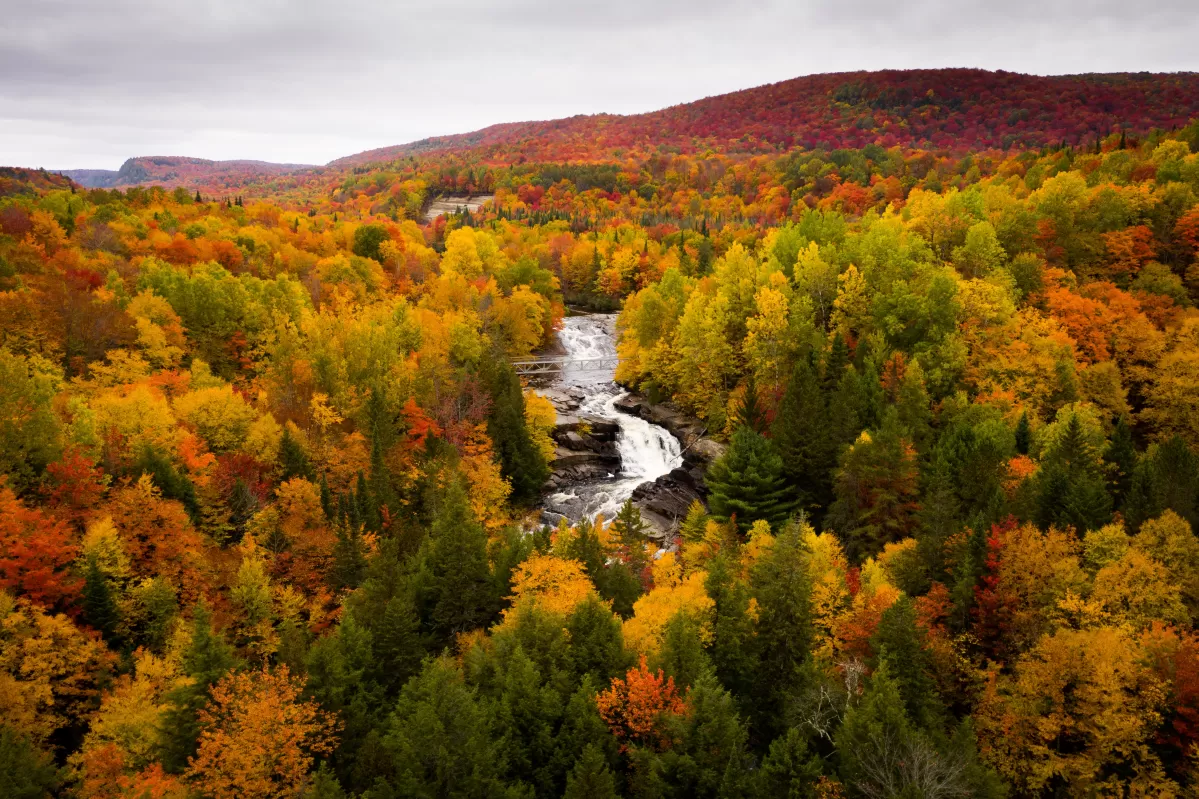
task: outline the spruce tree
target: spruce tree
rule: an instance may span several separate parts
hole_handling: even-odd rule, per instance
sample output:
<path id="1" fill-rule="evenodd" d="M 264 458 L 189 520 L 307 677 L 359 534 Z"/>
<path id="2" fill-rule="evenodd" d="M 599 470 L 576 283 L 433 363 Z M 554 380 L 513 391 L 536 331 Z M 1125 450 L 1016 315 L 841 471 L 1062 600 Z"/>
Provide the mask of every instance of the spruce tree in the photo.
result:
<path id="1" fill-rule="evenodd" d="M 575 608 L 568 619 L 567 624 L 570 658 L 575 674 L 582 678 L 588 675 L 599 685 L 607 685 L 614 678 L 622 675 L 629 665 L 629 659 L 624 650 L 621 621 L 605 604 L 594 597 L 590 597 Z"/>
<path id="2" fill-rule="evenodd" d="M 99 565 L 95 554 L 88 556 L 83 593 L 83 616 L 89 625 L 100 632 L 105 641 L 111 645 L 116 642 L 117 628 L 120 621 L 120 612 L 114 599 L 107 577 Z"/>
<path id="3" fill-rule="evenodd" d="M 713 517 L 723 522 L 734 518 L 741 531 L 746 533 L 755 520 L 765 520 L 776 530 L 798 509 L 798 496 L 786 483 L 783 462 L 771 442 L 753 429 L 743 426 L 734 433 L 728 451 L 710 466 L 705 479 L 709 492 L 709 502 Z"/>
<path id="4" fill-rule="evenodd" d="M 1037 522 L 1042 526 L 1072 527 L 1081 532 L 1101 527 L 1110 518 L 1111 502 L 1100 469 L 1099 457 L 1087 440 L 1077 414 L 1071 415 L 1063 434 L 1044 459 L 1039 476 L 1037 506 Z"/>
<path id="5" fill-rule="evenodd" d="M 798 492 L 802 506 L 811 511 L 826 508 L 831 499 L 831 475 L 836 448 L 827 425 L 825 400 L 816 371 L 809 358 L 801 358 L 794 366 L 776 414 L 772 430 L 773 440 L 782 460 L 787 481 Z"/>
<path id="6" fill-rule="evenodd" d="M 329 574 L 330 587 L 336 592 L 352 590 L 360 584 L 366 567 L 366 560 L 358 527 L 351 524 L 342 523 L 337 525 L 337 540 L 333 549 L 333 564 Z"/>
<path id="7" fill-rule="evenodd" d="M 1117 418 L 1110 441 L 1104 453 L 1104 462 L 1108 471 L 1108 481 L 1115 504 L 1120 505 L 1128 492 L 1137 463 L 1137 455 L 1131 430 L 1123 415 Z"/>
<path id="8" fill-rule="evenodd" d="M 507 361 L 497 358 L 494 363 L 490 380 L 492 406 L 488 421 L 488 432 L 500 461 L 502 473 L 512 484 L 512 499 L 517 502 L 530 503 L 536 500 L 544 483 L 549 476 L 549 469 L 543 457 L 534 444 L 527 428 L 524 412 L 525 406 L 523 394 L 518 376 Z"/>
<path id="9" fill-rule="evenodd" d="M 302 447 L 286 426 L 280 443 L 279 460 L 281 469 L 280 482 L 284 482 L 294 478 L 313 479 L 315 475 L 315 471 Z"/>
<path id="10" fill-rule="evenodd" d="M 817 795 L 816 787 L 822 772 L 822 760 L 819 755 L 810 751 L 805 738 L 799 729 L 792 727 L 772 742 L 766 755 L 763 759 L 758 780 L 759 795 L 763 797 L 785 797 L 795 799 Z"/>
<path id="11" fill-rule="evenodd" d="M 65 774 L 61 774 L 51 753 L 40 749 L 33 739 L 8 724 L 0 723 L 0 795 L 8 799 L 43 799 L 50 796 L 55 796 Z"/>
<path id="12" fill-rule="evenodd" d="M 1022 413 L 1015 430 L 1015 444 L 1017 453 L 1024 455 L 1028 454 L 1031 442 L 1031 431 L 1029 419 L 1026 411 Z"/>
<path id="13" fill-rule="evenodd" d="M 588 744 L 584 749 L 576 764 L 569 774 L 563 799 L 617 799 L 616 780 L 600 748 L 594 744 Z"/>
<path id="14" fill-rule="evenodd" d="M 420 635 L 420 621 L 411 598 L 405 591 L 388 600 L 383 616 L 376 624 L 374 631 L 376 661 L 381 681 L 386 688 L 393 691 L 397 690 L 413 675 L 418 672 L 425 652 Z"/>
<path id="15" fill-rule="evenodd" d="M 905 707 L 908 718 L 918 727 L 930 731 L 939 730 L 943 724 L 945 711 L 938 694 L 929 656 L 922 643 L 923 636 L 917 626 L 914 606 L 910 598 L 902 596 L 884 612 L 871 642 L 871 647 L 878 655 L 878 660 L 887 659 L 893 667 L 892 674 Z"/>
<path id="16" fill-rule="evenodd" d="M 753 567 L 750 577 L 752 595 L 757 603 L 756 635 L 753 643 L 759 662 L 753 686 L 757 724 L 760 734 L 776 735 L 784 728 L 783 715 L 789 697 L 795 696 L 805 683 L 804 668 L 813 636 L 811 582 L 807 569 L 806 548 L 801 538 L 799 525 L 791 524 L 784 529 L 764 556 Z"/>
<path id="17" fill-rule="evenodd" d="M 454 635 L 484 626 L 490 621 L 498 609 L 498 600 L 491 577 L 487 547 L 487 534 L 471 513 L 462 479 L 452 479 L 442 494 L 439 509 L 419 559 L 423 573 L 421 611 L 440 642 L 448 642 Z"/>
<path id="18" fill-rule="evenodd" d="M 233 650 L 211 625 L 211 613 L 205 605 L 199 605 L 194 609 L 191 641 L 182 658 L 182 671 L 190 678 L 189 682 L 170 691 L 166 697 L 168 707 L 164 713 L 160 739 L 160 762 L 169 773 L 182 773 L 196 749 L 200 729 L 198 713 L 208 702 L 210 688 L 237 665 Z"/>
<path id="19" fill-rule="evenodd" d="M 619 541 L 625 557 L 625 562 L 634 575 L 641 576 L 649 566 L 649 558 L 646 552 L 647 536 L 648 527 L 643 520 L 639 509 L 633 504 L 631 499 L 627 499 L 610 526 Z"/>
<path id="20" fill-rule="evenodd" d="M 686 516 L 680 527 L 680 535 L 684 542 L 691 544 L 697 544 L 705 538 L 708 516 L 707 511 L 701 500 L 695 499 L 690 505 Z"/>
<path id="21" fill-rule="evenodd" d="M 754 622 L 751 612 L 751 594 L 749 586 L 737 577 L 725 554 L 720 553 L 708 563 L 708 574 L 705 580 L 705 591 L 713 601 L 712 639 L 709 645 L 709 652 L 715 672 L 721 683 L 744 703 L 750 698 L 757 669 Z"/>
<path id="22" fill-rule="evenodd" d="M 746 383 L 742 400 L 739 404 L 732 421 L 735 427 L 747 427 L 759 433 L 766 433 L 766 415 L 765 410 L 761 405 L 755 380 L 751 376 Z"/>

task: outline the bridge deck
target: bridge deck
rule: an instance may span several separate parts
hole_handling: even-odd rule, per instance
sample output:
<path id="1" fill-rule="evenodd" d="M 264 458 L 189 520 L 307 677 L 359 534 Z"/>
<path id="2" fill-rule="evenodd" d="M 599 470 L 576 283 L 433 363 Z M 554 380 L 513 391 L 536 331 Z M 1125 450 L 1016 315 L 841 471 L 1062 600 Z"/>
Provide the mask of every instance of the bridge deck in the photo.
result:
<path id="1" fill-rule="evenodd" d="M 556 374 L 569 370 L 574 372 L 601 371 L 616 369 L 620 359 L 616 355 L 604 357 L 576 359 L 564 358 L 542 359 L 532 359 L 511 362 L 517 374 L 527 375 Z"/>

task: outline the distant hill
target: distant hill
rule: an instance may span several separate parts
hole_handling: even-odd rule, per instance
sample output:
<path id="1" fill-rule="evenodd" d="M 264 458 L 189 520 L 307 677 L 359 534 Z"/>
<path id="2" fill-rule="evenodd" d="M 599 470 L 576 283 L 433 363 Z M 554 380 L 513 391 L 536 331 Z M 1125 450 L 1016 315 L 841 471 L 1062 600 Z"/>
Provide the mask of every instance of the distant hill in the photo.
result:
<path id="1" fill-rule="evenodd" d="M 182 185 L 190 187 L 199 186 L 231 189 L 258 179 L 312 169 L 312 165 L 282 164 L 251 160 L 216 161 L 191 157 L 152 156 L 129 158 L 118 171 L 89 169 L 61 170 L 63 174 L 85 187 L 92 188 L 126 187 L 147 184 L 161 185 L 167 187 Z"/>
<path id="2" fill-rule="evenodd" d="M 30 195 L 50 190 L 69 190 L 72 184 L 71 180 L 63 175 L 47 171 L 43 169 L 33 169 L 18 167 L 0 167 L 0 197 L 24 194 Z"/>
<path id="3" fill-rule="evenodd" d="M 813 75 L 705 99 L 644 114 L 579 116 L 558 120 L 500 124 L 469 133 L 439 137 L 368 151 L 331 162 L 332 167 L 354 166 L 432 153 L 470 151 L 491 162 L 585 160 L 609 157 L 617 151 L 652 151 L 663 145 L 681 151 L 770 152 L 795 147 L 857 148 L 872 144 L 964 151 L 1084 143 L 1121 128 L 1132 133 L 1184 125 L 1199 113 L 1199 73 L 1121 73 L 1045 77 L 971 69 L 940 69 L 841 73 Z"/>

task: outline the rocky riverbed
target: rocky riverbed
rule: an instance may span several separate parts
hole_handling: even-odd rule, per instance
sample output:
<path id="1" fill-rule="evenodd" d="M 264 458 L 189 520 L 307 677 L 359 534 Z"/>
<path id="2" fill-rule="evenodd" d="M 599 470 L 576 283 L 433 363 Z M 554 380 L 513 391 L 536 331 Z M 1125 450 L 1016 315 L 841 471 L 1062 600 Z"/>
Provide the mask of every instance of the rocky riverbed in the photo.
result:
<path id="1" fill-rule="evenodd" d="M 666 543 L 684 518 L 692 501 L 704 498 L 703 476 L 708 464 L 723 451 L 723 446 L 707 437 L 702 422 L 687 416 L 668 403 L 655 405 L 639 395 L 628 392 L 614 382 L 612 371 L 572 372 L 569 366 L 561 376 L 537 391 L 552 402 L 559 415 L 554 436 L 557 447 L 543 505 L 543 522 L 554 524 L 564 517 L 574 522 L 601 513 L 609 520 L 629 497 L 639 507 L 655 538 Z M 615 353 L 613 315 L 592 315 L 568 318 L 558 338 L 565 358 L 595 358 Z"/>

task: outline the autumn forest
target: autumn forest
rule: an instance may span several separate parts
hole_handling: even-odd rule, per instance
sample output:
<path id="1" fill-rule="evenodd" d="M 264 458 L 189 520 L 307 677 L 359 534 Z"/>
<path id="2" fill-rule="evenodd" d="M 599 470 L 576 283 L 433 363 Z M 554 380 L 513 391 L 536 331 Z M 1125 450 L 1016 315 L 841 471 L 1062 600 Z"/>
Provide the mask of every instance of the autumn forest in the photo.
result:
<path id="1" fill-rule="evenodd" d="M 258 799 L 809 797 L 844 799 L 988 797 L 1188 797 L 1199 789 L 1199 75 L 1035 77 L 970 69 L 817 75 L 637 116 L 606 115 L 510 125 L 364 153 L 320 167 L 140 158 L 105 176 L 0 168 L 0 796 L 16 799 Z M 541 505 L 561 460 L 562 414 L 512 362 L 553 356 L 564 317 L 616 313 L 617 383 L 645 403 L 688 419 L 712 442 L 699 495 L 669 529 L 654 531 L 634 500 L 609 518 L 548 519 Z M 430 218 L 436 199 L 486 197 L 486 201 Z"/>

